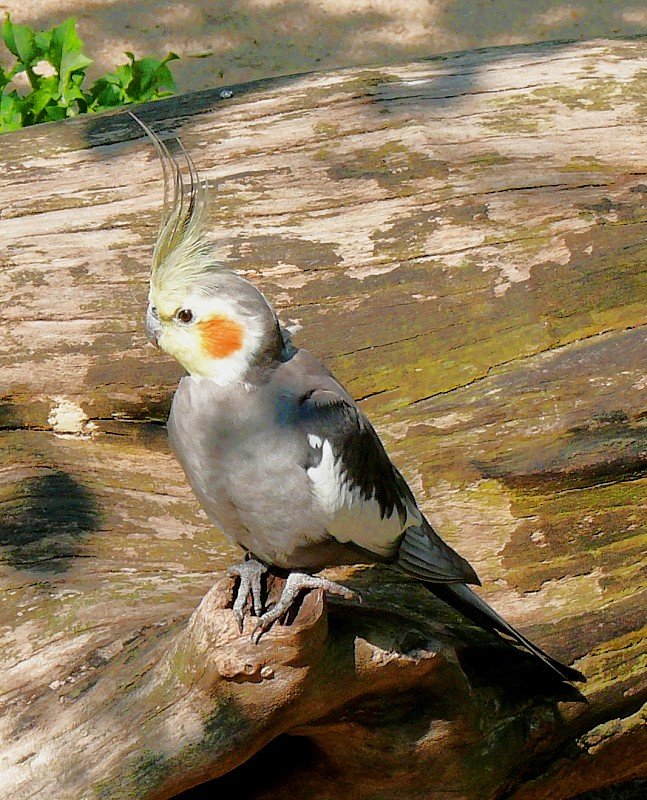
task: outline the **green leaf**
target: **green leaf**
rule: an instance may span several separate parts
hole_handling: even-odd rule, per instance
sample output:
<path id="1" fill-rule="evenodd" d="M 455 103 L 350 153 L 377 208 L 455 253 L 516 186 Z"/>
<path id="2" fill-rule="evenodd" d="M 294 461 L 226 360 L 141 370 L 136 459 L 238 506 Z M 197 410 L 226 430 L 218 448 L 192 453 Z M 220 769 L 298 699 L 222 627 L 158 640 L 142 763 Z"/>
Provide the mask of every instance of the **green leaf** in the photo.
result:
<path id="1" fill-rule="evenodd" d="M 40 31 L 35 33 L 35 45 L 39 52 L 39 55 L 45 57 L 50 49 L 52 36 L 53 31 Z"/>
<path id="2" fill-rule="evenodd" d="M 146 95 L 154 84 L 159 66 L 159 61 L 152 58 L 144 58 L 138 61 L 133 61 L 132 66 L 133 78 L 128 88 L 130 96 L 138 99 Z"/>
<path id="3" fill-rule="evenodd" d="M 11 75 L 7 73 L 3 70 L 0 65 L 0 93 L 4 88 L 11 80 Z"/>
<path id="4" fill-rule="evenodd" d="M 0 100 L 0 132 L 6 132 L 19 129 L 23 126 L 22 104 L 22 100 L 15 91 L 7 95 L 2 96 Z"/>
<path id="5" fill-rule="evenodd" d="M 59 86 L 62 93 L 71 73 L 84 69 L 92 63 L 92 59 L 88 58 L 82 53 L 83 43 L 76 31 L 76 21 L 74 17 L 70 17 L 59 26 L 52 28 L 51 37 L 48 53 L 48 60 L 59 74 Z"/>
<path id="6" fill-rule="evenodd" d="M 49 31 L 33 31 L 29 26 L 13 24 L 8 14 L 0 28 L 0 34 L 9 50 L 18 60 L 6 71 L 0 67 L 0 96 L 0 131 L 6 131 L 43 121 L 64 119 L 81 113 L 96 112 L 112 107 L 159 98 L 175 90 L 175 82 L 167 64 L 179 57 L 174 53 L 169 53 L 163 60 L 147 57 L 137 60 L 133 53 L 127 52 L 128 61 L 97 80 L 88 92 L 83 89 L 87 68 L 93 61 L 82 52 L 83 44 L 76 30 L 76 20 L 71 17 Z M 32 91 L 22 97 L 17 91 L 6 92 L 15 74 L 26 72 Z M 57 74 L 49 76 L 38 75 L 32 68 L 40 61 L 48 61 Z"/>
<path id="7" fill-rule="evenodd" d="M 61 67 L 59 71 L 60 80 L 67 80 L 70 74 L 79 71 L 84 70 L 93 63 L 92 59 L 88 58 L 84 54 L 75 52 L 69 52 L 64 55 L 61 63 Z"/>
<path id="8" fill-rule="evenodd" d="M 105 109 L 123 105 L 128 102 L 126 93 L 122 87 L 115 82 L 102 77 L 93 85 L 91 93 L 89 97 L 89 109 L 92 111 L 100 111 Z"/>
<path id="9" fill-rule="evenodd" d="M 109 73 L 100 78 L 93 84 L 87 97 L 91 111 L 100 111 L 104 109 L 124 105 L 129 102 L 126 89 L 132 79 L 132 70 L 130 64 L 125 64 L 117 68 L 114 73 Z"/>
<path id="10" fill-rule="evenodd" d="M 30 99 L 31 105 L 31 110 L 35 118 L 40 122 L 39 118 L 46 106 L 50 103 L 57 103 L 59 98 L 58 91 L 58 80 L 56 76 L 53 76 L 45 78 L 41 78 L 38 88 L 24 99 Z"/>
<path id="11" fill-rule="evenodd" d="M 54 121 L 61 120 L 66 118 L 66 108 L 59 106 L 48 106 L 45 110 L 45 114 L 48 121 Z"/>
<path id="12" fill-rule="evenodd" d="M 170 61 L 179 58 L 175 53 L 169 53 L 162 61 L 149 57 L 137 60 L 131 52 L 125 52 L 131 63 L 123 66 L 131 68 L 132 78 L 127 85 L 128 97 L 130 102 L 140 102 L 157 98 L 164 94 L 163 88 L 175 90 L 175 82 L 166 64 Z"/>
<path id="13" fill-rule="evenodd" d="M 165 65 L 172 61 L 177 60 L 181 59 L 180 58 L 175 52 L 171 51 L 170 51 L 161 62 L 162 65 Z"/>
<path id="14" fill-rule="evenodd" d="M 9 13 L 7 13 L 1 28 L 1 34 L 6 46 L 19 60 L 25 66 L 30 65 L 39 52 L 36 46 L 34 32 L 27 26 L 12 23 Z"/>
<path id="15" fill-rule="evenodd" d="M 124 89 L 128 86 L 132 79 L 132 69 L 130 64 L 125 64 L 117 68 L 114 73 L 108 73 L 97 81 L 95 85 L 99 84 L 103 85 L 104 82 L 111 83 Z M 94 85 L 92 86 L 91 93 L 94 89 Z"/>
<path id="16" fill-rule="evenodd" d="M 81 87 L 84 75 L 76 75 L 72 74 L 68 82 L 62 89 L 59 81 L 60 100 L 59 104 L 67 108 L 67 116 L 74 116 L 76 113 L 74 106 L 78 105 L 77 101 L 82 101 L 85 105 L 85 95 Z"/>

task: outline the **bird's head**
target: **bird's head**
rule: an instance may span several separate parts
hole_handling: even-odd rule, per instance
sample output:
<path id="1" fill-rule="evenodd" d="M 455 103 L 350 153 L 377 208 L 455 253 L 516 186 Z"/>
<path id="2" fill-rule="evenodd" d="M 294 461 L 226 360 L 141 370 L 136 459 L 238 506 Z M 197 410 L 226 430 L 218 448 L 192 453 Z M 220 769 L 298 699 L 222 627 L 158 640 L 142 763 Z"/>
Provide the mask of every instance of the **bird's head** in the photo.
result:
<path id="1" fill-rule="evenodd" d="M 190 180 L 188 186 L 178 162 L 151 129 L 131 114 L 152 139 L 162 162 L 164 174 L 164 211 L 154 251 L 146 323 L 147 336 L 151 342 L 178 360 L 191 375 L 204 377 L 223 385 L 247 380 L 254 371 L 265 369 L 281 357 L 283 342 L 275 313 L 264 295 L 245 279 L 226 269 L 214 259 L 213 249 L 203 233 L 208 201 L 206 187 L 201 183 L 191 158 L 178 141 L 186 162 Z"/>

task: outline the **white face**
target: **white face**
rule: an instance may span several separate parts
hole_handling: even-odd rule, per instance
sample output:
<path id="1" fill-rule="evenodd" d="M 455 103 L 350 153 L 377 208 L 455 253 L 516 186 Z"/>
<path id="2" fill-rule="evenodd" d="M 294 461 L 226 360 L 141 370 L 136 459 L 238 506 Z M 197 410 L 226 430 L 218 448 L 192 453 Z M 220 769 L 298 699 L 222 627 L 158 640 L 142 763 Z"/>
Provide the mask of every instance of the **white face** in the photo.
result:
<path id="1" fill-rule="evenodd" d="M 195 293 L 182 297 L 165 296 L 161 292 L 156 297 L 151 290 L 147 315 L 147 328 L 151 341 L 179 361 L 191 375 L 207 378 L 221 385 L 242 381 L 261 342 L 262 334 L 260 322 L 239 313 L 234 303 L 224 298 L 210 297 Z"/>

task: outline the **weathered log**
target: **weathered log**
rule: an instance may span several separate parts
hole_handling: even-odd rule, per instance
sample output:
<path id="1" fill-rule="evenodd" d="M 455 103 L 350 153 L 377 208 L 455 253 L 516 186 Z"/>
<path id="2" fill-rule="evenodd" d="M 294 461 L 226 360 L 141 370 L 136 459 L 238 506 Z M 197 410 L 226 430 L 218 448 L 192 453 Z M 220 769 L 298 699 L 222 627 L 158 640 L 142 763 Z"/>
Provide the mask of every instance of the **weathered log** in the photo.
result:
<path id="1" fill-rule="evenodd" d="M 210 91 L 161 101 L 140 112 L 162 135 L 179 134 L 212 185 L 213 242 L 223 259 L 258 283 L 298 331 L 296 341 L 322 356 L 365 407 L 439 532 L 477 567 L 488 600 L 540 645 L 588 675 L 585 706 L 544 683 L 528 663 L 494 642 L 415 585 L 385 568 L 335 573 L 362 594 L 363 603 L 325 607 L 319 594 L 309 595 L 292 624 L 275 628 L 255 646 L 237 632 L 223 581 L 210 588 L 235 554 L 200 512 L 167 448 L 163 423 L 180 370 L 145 344 L 142 321 L 150 256 L 161 204 L 160 170 L 152 149 L 124 112 L 38 127 L 3 137 L 0 285 L 2 289 L 0 546 L 2 550 L 0 788 L 2 798 L 163 798 L 231 770 L 282 733 L 286 759 L 306 740 L 312 764 L 294 763 L 249 797 L 570 798 L 583 791 L 645 776 L 646 747 L 640 715 L 645 696 L 645 326 L 647 41 L 640 40 L 486 50 L 393 67 L 299 76 L 237 87 L 231 100 Z"/>

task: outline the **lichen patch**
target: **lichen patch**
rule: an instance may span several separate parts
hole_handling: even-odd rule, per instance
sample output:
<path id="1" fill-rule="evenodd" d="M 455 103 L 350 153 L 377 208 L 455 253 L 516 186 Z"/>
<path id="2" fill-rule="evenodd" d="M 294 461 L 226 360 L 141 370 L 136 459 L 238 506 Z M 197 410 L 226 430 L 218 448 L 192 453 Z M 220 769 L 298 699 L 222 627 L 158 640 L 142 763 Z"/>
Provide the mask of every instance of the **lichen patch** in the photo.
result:
<path id="1" fill-rule="evenodd" d="M 500 555 L 512 539 L 520 521 L 513 513 L 511 501 L 502 484 L 495 480 L 488 479 L 477 481 L 463 487 L 443 480 L 427 487 L 427 500 L 420 504 L 439 534 L 472 563 L 484 583 L 494 580 L 501 575 Z"/>
<path id="2" fill-rule="evenodd" d="M 603 596 L 603 592 L 600 583 L 602 576 L 601 570 L 594 570 L 589 573 L 552 579 L 544 582 L 539 591 L 521 593 L 514 589 L 496 593 L 496 606 L 498 612 L 515 624 L 529 623 L 537 613 L 546 608 L 551 608 L 551 618 L 555 623 L 560 617 L 560 609 L 566 617 L 574 608 L 594 609 L 599 606 Z"/>

